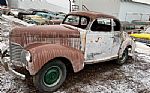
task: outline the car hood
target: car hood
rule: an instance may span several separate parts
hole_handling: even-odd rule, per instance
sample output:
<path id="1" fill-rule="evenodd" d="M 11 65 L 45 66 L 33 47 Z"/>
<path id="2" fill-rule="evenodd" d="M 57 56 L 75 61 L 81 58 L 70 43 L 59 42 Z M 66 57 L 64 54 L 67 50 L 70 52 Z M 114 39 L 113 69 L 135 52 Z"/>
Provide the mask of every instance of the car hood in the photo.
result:
<path id="1" fill-rule="evenodd" d="M 41 42 L 54 44 L 58 43 L 67 44 L 71 43 L 73 39 L 72 38 L 76 39 L 78 41 L 74 41 L 77 42 L 81 42 L 78 40 L 77 39 L 81 38 L 80 37 L 80 32 L 76 29 L 67 28 L 66 26 L 60 25 L 42 25 L 44 26 L 39 26 L 23 27 L 13 29 L 11 33 L 10 34 L 10 41 L 13 42 L 21 44 L 23 46 L 27 46 L 29 44 L 33 43 L 37 43 Z"/>

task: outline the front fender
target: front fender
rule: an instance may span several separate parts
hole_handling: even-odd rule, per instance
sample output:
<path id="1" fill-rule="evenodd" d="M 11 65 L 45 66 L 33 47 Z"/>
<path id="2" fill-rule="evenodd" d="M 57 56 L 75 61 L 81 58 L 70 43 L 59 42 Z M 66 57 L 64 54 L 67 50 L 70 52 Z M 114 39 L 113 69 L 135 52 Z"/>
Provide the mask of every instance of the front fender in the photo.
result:
<path id="1" fill-rule="evenodd" d="M 29 50 L 32 56 L 32 62 L 28 62 L 28 64 L 27 68 L 31 75 L 35 75 L 46 63 L 55 58 L 60 57 L 64 57 L 66 58 L 71 62 L 74 72 L 77 72 L 81 70 L 82 68 L 83 70 L 84 64 L 83 66 L 84 62 L 83 64 L 84 60 L 84 56 L 83 53 L 79 50 L 72 48 L 59 45 L 55 44 L 47 44 L 39 46 L 33 48 L 29 48 Z"/>

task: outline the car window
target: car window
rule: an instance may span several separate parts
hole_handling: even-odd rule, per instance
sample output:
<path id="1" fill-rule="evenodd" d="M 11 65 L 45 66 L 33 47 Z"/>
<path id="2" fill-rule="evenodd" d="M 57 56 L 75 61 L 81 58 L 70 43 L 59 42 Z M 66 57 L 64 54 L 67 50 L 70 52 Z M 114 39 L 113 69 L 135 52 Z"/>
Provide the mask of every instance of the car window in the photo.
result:
<path id="1" fill-rule="evenodd" d="M 92 25 L 91 28 L 92 31 L 111 31 L 111 19 L 107 19 L 99 18 L 95 20 Z"/>
<path id="2" fill-rule="evenodd" d="M 79 23 L 79 16 L 77 16 L 71 15 L 67 17 L 65 21 L 65 23 L 74 25 L 78 25 Z"/>
<path id="3" fill-rule="evenodd" d="M 120 20 L 114 19 L 113 22 L 114 31 L 120 31 L 121 27 L 121 25 L 119 21 Z"/>
<path id="4" fill-rule="evenodd" d="M 81 19 L 81 25 L 87 25 L 88 21 L 87 18 L 83 17 Z"/>
<path id="5" fill-rule="evenodd" d="M 64 21 L 61 23 L 66 24 L 72 25 L 83 29 L 86 29 L 89 23 L 90 19 L 89 17 L 77 15 L 68 15 L 64 20 Z"/>

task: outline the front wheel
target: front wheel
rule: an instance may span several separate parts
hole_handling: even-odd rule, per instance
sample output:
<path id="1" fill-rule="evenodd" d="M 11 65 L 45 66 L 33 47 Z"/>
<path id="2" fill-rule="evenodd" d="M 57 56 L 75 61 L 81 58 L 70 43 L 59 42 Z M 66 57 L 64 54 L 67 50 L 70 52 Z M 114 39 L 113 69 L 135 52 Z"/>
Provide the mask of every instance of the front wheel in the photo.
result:
<path id="1" fill-rule="evenodd" d="M 33 78 L 33 82 L 38 90 L 42 92 L 44 91 L 47 92 L 51 92 L 57 90 L 62 84 L 65 80 L 66 78 L 66 67 L 64 63 L 59 60 L 53 60 L 53 61 L 48 63 L 44 66 L 42 68 Z"/>
<path id="2" fill-rule="evenodd" d="M 116 62 L 117 64 L 122 65 L 127 61 L 128 57 L 128 48 L 126 48 L 123 53 L 121 58 L 118 58 Z"/>

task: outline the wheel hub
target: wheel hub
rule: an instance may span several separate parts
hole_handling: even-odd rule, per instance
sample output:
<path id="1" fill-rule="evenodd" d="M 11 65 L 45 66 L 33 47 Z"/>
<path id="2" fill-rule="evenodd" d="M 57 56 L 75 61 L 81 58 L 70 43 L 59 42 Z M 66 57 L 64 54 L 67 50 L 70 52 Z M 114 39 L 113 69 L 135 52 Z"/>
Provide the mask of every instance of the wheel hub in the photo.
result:
<path id="1" fill-rule="evenodd" d="M 48 86 L 53 86 L 59 82 L 61 76 L 61 72 L 59 67 L 52 67 L 48 69 L 44 76 L 44 83 Z"/>

